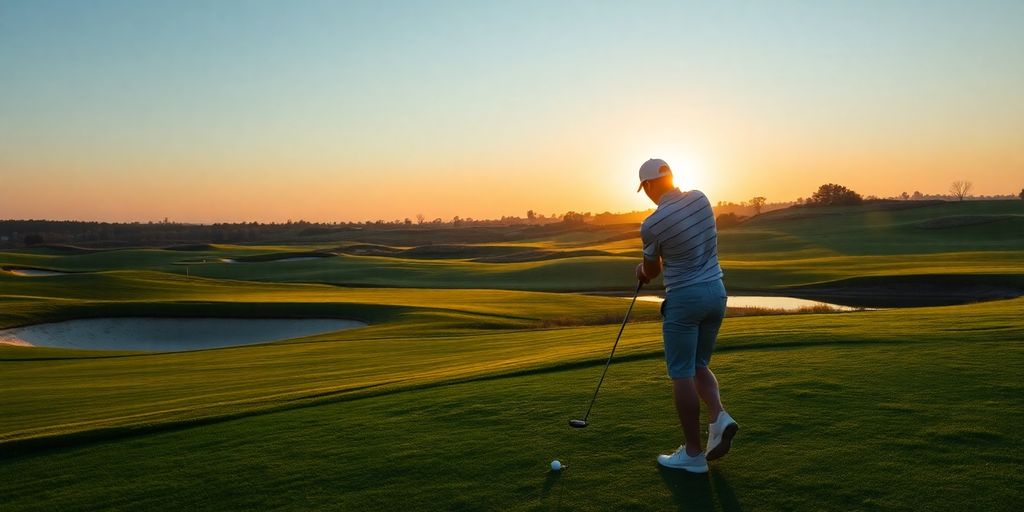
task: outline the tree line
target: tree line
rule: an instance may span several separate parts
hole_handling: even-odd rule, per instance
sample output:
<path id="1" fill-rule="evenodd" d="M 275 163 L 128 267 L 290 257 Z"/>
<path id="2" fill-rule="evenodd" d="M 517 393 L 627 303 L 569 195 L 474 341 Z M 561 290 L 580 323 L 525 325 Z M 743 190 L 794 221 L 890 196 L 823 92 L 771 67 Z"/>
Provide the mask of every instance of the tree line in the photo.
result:
<path id="1" fill-rule="evenodd" d="M 194 243 L 244 243 L 296 237 L 321 235 L 361 229 L 390 229 L 540 225 L 560 223 L 570 225 L 639 223 L 651 210 L 620 213 L 598 213 L 570 211 L 560 215 L 553 213 L 547 216 L 530 209 L 524 217 L 506 216 L 496 219 L 476 219 L 454 215 L 449 221 L 438 217 L 428 221 L 423 214 L 416 214 L 415 220 L 408 218 L 386 221 L 382 219 L 362 222 L 310 222 L 305 220 L 263 223 L 254 222 L 200 224 L 178 223 L 169 221 L 116 223 L 85 221 L 19 220 L 0 220 L 0 246 L 35 245 L 46 243 L 148 245 Z M 725 228 L 738 224 L 751 216 L 736 214 L 736 208 L 759 215 L 768 207 L 779 208 L 795 205 L 809 207 L 853 205 L 878 199 L 899 200 L 953 199 L 960 201 L 967 199 L 973 187 L 971 181 L 959 180 L 950 184 L 949 195 L 925 195 L 918 191 L 888 198 L 866 197 L 842 185 L 831 183 L 823 184 L 807 198 L 799 198 L 794 202 L 769 204 L 765 196 L 756 196 L 742 203 L 718 202 L 718 227 Z M 1024 188 L 1017 196 L 1024 201 Z M 997 198 L 1013 198 L 1009 195 Z"/>
<path id="2" fill-rule="evenodd" d="M 883 198 L 870 195 L 866 197 L 842 185 L 831 183 L 823 184 L 807 198 L 798 198 L 794 204 L 800 206 L 813 207 L 858 205 L 865 201 L 888 200 L 946 200 L 953 199 L 961 202 L 970 197 L 970 192 L 973 187 L 972 181 L 958 180 L 951 183 L 948 195 L 926 195 L 916 190 L 913 194 L 902 192 L 899 196 Z M 751 216 L 738 215 L 735 211 L 718 214 L 717 223 L 719 228 L 725 228 L 737 225 Z M 734 206 L 746 207 L 754 210 L 754 216 L 760 215 L 766 203 L 766 197 L 758 196 Z M 733 206 L 733 203 L 725 203 L 719 202 L 719 207 L 726 206 Z M 1017 197 L 1024 201 L 1024 188 Z M 992 198 L 1005 199 L 1014 197 L 1010 196 L 996 196 Z"/>

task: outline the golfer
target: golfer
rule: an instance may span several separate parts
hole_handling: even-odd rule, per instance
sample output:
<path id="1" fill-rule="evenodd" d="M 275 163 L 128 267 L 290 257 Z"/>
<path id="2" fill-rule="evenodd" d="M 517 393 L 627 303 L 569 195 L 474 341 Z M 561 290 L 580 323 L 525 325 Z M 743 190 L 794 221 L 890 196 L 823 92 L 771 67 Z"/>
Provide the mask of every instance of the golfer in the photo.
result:
<path id="1" fill-rule="evenodd" d="M 708 198 L 699 190 L 683 192 L 674 186 L 672 173 L 667 163 L 659 159 L 649 159 L 639 169 L 640 187 L 658 207 L 642 224 L 643 262 L 636 267 L 636 277 L 645 284 L 664 271 L 665 300 L 662 305 L 664 351 L 668 374 L 672 381 L 675 406 L 684 436 L 684 443 L 672 455 L 659 455 L 657 460 L 663 466 L 701 473 L 708 472 L 707 461 L 725 456 L 739 427 L 723 408 L 716 377 L 708 367 L 726 308 L 726 293 L 717 256 L 717 233 L 713 212 Z M 710 425 L 706 456 L 701 447 L 699 417 L 701 399 L 707 405 Z"/>

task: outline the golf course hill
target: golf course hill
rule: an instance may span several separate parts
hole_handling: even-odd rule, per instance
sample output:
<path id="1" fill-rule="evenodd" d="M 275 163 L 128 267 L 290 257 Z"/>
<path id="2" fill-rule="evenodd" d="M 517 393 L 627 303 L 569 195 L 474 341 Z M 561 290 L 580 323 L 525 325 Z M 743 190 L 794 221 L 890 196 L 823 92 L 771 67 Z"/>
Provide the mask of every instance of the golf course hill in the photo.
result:
<path id="1" fill-rule="evenodd" d="M 634 290 L 633 268 L 641 257 L 637 225 L 455 228 L 344 229 L 269 243 L 235 244 L 186 243 L 134 248 L 32 247 L 0 251 L 0 473 L 2 510 L 170 510 L 193 509 L 356 510 L 1015 510 L 1024 481 L 1024 412 L 1024 201 L 908 202 L 775 210 L 721 230 L 718 251 L 730 293 L 817 298 L 880 309 L 816 308 L 791 314 L 727 314 L 713 357 L 729 412 L 743 426 L 732 449 L 704 478 L 656 468 L 655 455 L 673 450 L 681 441 L 664 364 L 659 304 L 637 301 L 586 429 L 570 429 L 566 421 L 584 413 Z M 657 296 L 660 281 L 642 291 Z"/>
<path id="2" fill-rule="evenodd" d="M 793 207 L 762 214 L 720 231 L 719 255 L 728 289 L 738 293 L 799 296 L 862 306 L 937 305 L 1016 297 L 1024 291 L 1024 201 L 882 201 L 842 207 Z M 197 245 L 169 248 L 142 248 L 60 253 L 50 247 L 0 252 L 0 265 L 60 272 L 98 272 L 131 268 L 214 279 L 331 284 L 350 287 L 479 288 L 532 291 L 601 292 L 623 290 L 622 280 L 641 253 L 637 225 L 526 226 L 457 229 L 453 228 L 367 229 L 339 231 L 335 241 L 320 244 L 301 241 L 275 245 Z"/>

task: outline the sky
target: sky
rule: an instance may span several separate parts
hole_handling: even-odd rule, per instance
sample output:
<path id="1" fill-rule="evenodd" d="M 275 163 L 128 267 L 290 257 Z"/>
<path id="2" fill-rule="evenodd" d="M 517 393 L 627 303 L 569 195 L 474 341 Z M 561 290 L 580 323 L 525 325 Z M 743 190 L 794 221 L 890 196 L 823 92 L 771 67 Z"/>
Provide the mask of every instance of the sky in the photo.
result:
<path id="1" fill-rule="evenodd" d="M 1016 194 L 1024 185 L 1024 1 L 774 1 L 770 2 L 436 1 L 94 1 L 0 0 L 0 218 L 207 222 L 310 220 L 327 222 L 378 219 L 524 216 L 529 208 L 541 213 L 631 211 L 653 206 L 637 189 L 637 168 L 651 156 L 668 160 L 682 189 L 700 188 L 716 203 L 764 196 L 771 202 L 807 197 L 822 183 L 840 183 L 866 195 L 891 196 L 903 192 L 944 193 L 953 180 L 970 180 L 975 194 Z"/>

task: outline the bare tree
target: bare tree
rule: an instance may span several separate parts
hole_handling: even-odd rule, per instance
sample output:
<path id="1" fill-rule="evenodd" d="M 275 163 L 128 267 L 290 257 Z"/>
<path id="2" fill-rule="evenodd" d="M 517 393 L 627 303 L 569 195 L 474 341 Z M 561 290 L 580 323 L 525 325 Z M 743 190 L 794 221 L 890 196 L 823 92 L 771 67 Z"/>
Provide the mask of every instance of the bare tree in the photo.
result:
<path id="1" fill-rule="evenodd" d="M 749 200 L 749 205 L 755 209 L 755 215 L 759 215 L 762 209 L 766 202 L 766 198 L 761 196 L 757 196 Z"/>
<path id="2" fill-rule="evenodd" d="M 950 187 L 950 191 L 952 195 L 958 199 L 959 201 L 963 201 L 968 194 L 972 187 L 972 183 L 968 181 L 958 181 L 953 182 Z"/>
<path id="3" fill-rule="evenodd" d="M 425 223 L 425 218 L 423 214 L 419 212 L 416 216 L 417 224 L 421 225 Z"/>

